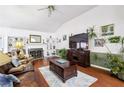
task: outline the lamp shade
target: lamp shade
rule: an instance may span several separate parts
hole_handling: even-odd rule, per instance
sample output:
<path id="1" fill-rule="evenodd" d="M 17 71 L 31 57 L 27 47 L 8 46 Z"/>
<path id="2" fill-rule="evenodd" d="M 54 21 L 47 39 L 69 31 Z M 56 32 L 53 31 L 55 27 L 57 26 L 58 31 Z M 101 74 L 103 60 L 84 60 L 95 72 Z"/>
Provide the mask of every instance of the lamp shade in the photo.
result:
<path id="1" fill-rule="evenodd" d="M 23 43 L 19 41 L 17 41 L 15 46 L 16 46 L 17 49 L 19 49 L 23 48 Z"/>

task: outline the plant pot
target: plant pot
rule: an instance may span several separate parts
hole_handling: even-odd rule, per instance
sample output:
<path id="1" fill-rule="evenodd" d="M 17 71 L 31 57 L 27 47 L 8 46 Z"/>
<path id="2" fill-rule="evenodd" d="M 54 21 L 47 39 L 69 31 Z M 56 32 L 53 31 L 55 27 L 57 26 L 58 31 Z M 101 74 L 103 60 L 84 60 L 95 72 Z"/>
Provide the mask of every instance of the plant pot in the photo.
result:
<path id="1" fill-rule="evenodd" d="M 124 72 L 119 72 L 117 75 L 118 78 L 122 80 L 124 80 Z"/>

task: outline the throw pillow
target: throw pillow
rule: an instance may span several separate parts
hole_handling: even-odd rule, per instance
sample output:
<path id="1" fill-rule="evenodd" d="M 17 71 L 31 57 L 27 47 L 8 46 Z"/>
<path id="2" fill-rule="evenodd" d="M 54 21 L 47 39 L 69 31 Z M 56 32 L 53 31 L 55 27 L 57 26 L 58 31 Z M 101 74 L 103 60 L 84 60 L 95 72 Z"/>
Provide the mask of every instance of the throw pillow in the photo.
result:
<path id="1" fill-rule="evenodd" d="M 7 79 L 8 79 L 16 83 L 20 83 L 20 81 L 17 77 L 12 74 L 8 74 L 10 75 L 6 75 Z"/>
<path id="2" fill-rule="evenodd" d="M 20 80 L 15 76 L 11 74 L 7 75 L 3 74 L 0 73 L 0 87 L 13 87 L 13 82 L 20 83 Z"/>
<path id="3" fill-rule="evenodd" d="M 12 64 L 16 67 L 17 67 L 21 64 L 20 63 L 16 56 L 12 56 Z"/>

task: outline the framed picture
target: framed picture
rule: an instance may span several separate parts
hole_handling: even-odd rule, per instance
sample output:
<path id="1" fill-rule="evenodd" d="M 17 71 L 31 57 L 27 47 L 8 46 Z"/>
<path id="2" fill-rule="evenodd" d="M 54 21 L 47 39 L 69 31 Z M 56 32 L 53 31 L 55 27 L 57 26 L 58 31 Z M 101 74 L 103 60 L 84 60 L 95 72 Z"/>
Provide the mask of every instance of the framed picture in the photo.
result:
<path id="1" fill-rule="evenodd" d="M 61 43 L 61 39 L 59 39 L 58 42 Z"/>
<path id="2" fill-rule="evenodd" d="M 30 43 L 41 43 L 41 35 L 30 35 Z"/>
<path id="3" fill-rule="evenodd" d="M 67 40 L 67 35 L 63 35 L 63 41 Z"/>
<path id="4" fill-rule="evenodd" d="M 95 43 L 94 41 L 95 45 L 94 43 L 95 47 L 103 47 L 105 43 L 105 40 L 103 39 L 95 39 Z"/>
<path id="5" fill-rule="evenodd" d="M 16 42 L 21 42 L 21 47 L 22 45 L 23 49 L 25 49 L 25 45 L 27 42 L 27 38 L 23 37 L 14 37 L 8 36 L 8 52 L 12 52 L 11 51 L 16 49 L 18 44 L 18 43 Z M 19 44 L 20 44 L 20 43 L 19 43 Z"/>
<path id="6" fill-rule="evenodd" d="M 110 25 L 101 26 L 102 34 L 102 36 L 111 35 L 115 34 L 114 33 L 114 24 L 108 24 Z"/>

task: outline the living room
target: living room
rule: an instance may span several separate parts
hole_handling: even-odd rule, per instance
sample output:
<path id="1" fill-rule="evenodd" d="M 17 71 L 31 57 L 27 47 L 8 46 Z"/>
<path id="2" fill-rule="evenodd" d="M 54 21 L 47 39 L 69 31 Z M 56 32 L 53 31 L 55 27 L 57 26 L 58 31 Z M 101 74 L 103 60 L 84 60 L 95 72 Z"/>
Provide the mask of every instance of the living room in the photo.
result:
<path id="1" fill-rule="evenodd" d="M 9 57 L 11 58 L 7 60 L 12 62 L 12 53 L 14 49 L 16 52 L 19 50 L 24 49 L 24 53 L 21 52 L 21 56 L 17 53 L 19 57 L 25 56 L 23 60 L 27 66 L 28 62 L 33 64 L 33 70 L 31 65 L 28 70 L 24 71 L 20 71 L 20 73 L 16 73 L 10 68 L 4 75 L 16 78 L 17 84 L 11 82 L 12 86 L 17 87 L 66 87 L 120 87 L 124 86 L 123 80 L 124 80 L 123 53 L 123 36 L 124 32 L 122 31 L 124 23 L 124 16 L 123 12 L 124 6 L 110 5 L 75 5 L 71 6 L 67 5 L 66 6 L 62 5 L 34 5 L 36 6 L 30 5 L 18 6 L 12 5 L 5 5 L 0 7 L 0 21 L 1 19 L 0 26 L 0 43 L 1 53 L 2 57 L 0 62 L 1 68 L 0 70 L 6 69 L 8 65 L 6 67 L 5 65 L 11 62 L 1 63 Z M 113 58 L 115 62 L 117 60 L 116 67 L 113 62 Z M 74 62 L 74 59 L 81 61 L 82 62 Z M 108 63 L 107 57 L 110 58 L 110 63 Z M 75 59 L 70 58 L 74 56 Z M 62 76 L 61 73 L 63 74 L 66 76 Z M 11 71 L 13 73 L 7 73 Z M 73 53 L 78 52 L 75 54 Z"/>

